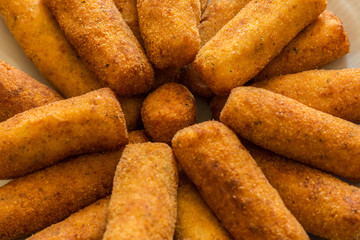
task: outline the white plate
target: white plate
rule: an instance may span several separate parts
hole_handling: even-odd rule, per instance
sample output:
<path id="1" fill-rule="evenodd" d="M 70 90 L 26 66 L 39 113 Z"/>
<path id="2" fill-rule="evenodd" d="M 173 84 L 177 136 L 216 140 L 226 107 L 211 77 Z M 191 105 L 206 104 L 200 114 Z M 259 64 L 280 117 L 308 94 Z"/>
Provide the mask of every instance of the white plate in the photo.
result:
<path id="1" fill-rule="evenodd" d="M 327 69 L 358 68 L 360 67 L 360 15 L 358 14 L 360 11 L 360 0 L 328 0 L 328 9 L 334 12 L 342 21 L 350 39 L 351 49 L 350 53 L 325 67 Z M 27 58 L 9 31 L 2 18 L 0 16 L 0 59 L 5 61 L 23 71 L 39 81 L 50 86 L 51 86 L 31 62 Z M 203 121 L 209 118 L 209 109 L 204 107 L 204 100 L 197 104 L 200 106 L 199 113 L 200 111 L 199 120 Z M 0 187 L 9 181 L 0 180 Z M 316 237 L 311 239 L 317 239 Z M 360 186 L 360 184 L 356 185 Z"/>

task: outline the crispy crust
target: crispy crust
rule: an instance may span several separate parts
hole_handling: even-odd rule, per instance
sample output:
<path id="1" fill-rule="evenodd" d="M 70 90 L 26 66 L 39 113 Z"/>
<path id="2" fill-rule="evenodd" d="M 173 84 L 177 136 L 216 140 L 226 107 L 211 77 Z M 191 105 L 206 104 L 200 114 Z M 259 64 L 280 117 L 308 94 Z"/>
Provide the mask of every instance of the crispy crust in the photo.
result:
<path id="1" fill-rule="evenodd" d="M 176 163 L 171 149 L 168 145 L 161 143 L 145 143 L 141 144 L 130 144 L 126 146 L 117 168 L 114 179 L 114 184 L 110 201 L 106 231 L 103 240 L 116 239 L 167 239 L 169 240 L 173 238 L 176 218 L 176 201 L 178 180 Z"/>
<path id="2" fill-rule="evenodd" d="M 146 131 L 153 141 L 170 143 L 172 138 L 178 130 L 196 123 L 196 111 L 195 100 L 192 94 L 182 85 L 174 83 L 169 83 L 162 86 L 147 96 L 143 104 L 141 111 L 142 120 Z"/>
<path id="3" fill-rule="evenodd" d="M 104 88 L 85 94 L 81 96 L 55 102 L 36 108 L 28 110 L 0 123 L 0 167 L 0 178 L 5 179 L 18 177 L 50 165 L 64 158 L 77 154 L 100 151 L 115 150 L 127 142 L 128 137 L 124 117 L 120 106 L 115 96 L 111 90 Z"/>
<path id="4" fill-rule="evenodd" d="M 288 0 L 285 4 L 283 0 L 259 0 L 250 2 L 230 21 L 209 41 L 203 46 L 197 55 L 194 63 L 195 69 L 213 92 L 218 95 L 224 95 L 229 94 L 231 89 L 244 84 L 257 74 L 270 61 L 304 28 L 310 23 L 317 18 L 319 14 L 325 10 L 326 6 L 326 0 Z"/>
<path id="5" fill-rule="evenodd" d="M 271 186 L 255 162 L 233 132 L 220 122 L 209 121 L 186 128 L 178 132 L 172 140 L 173 149 L 177 159 L 188 176 L 196 186 L 206 202 L 232 236 L 237 239 L 309 239 L 302 227 L 286 208 L 277 192 Z"/>
<path id="6" fill-rule="evenodd" d="M 89 68 L 105 86 L 109 86 L 118 96 L 129 96 L 144 93 L 150 90 L 154 80 L 154 75 L 152 67 L 140 45 L 130 29 L 126 24 L 117 8 L 112 0 L 88 0 L 84 1 L 72 0 L 46 0 L 45 2 L 54 15 L 60 26 L 68 39 L 86 63 Z"/>
<path id="7" fill-rule="evenodd" d="M 219 121 L 220 119 L 220 114 L 226 102 L 228 97 L 222 96 L 214 96 L 211 101 L 210 103 L 210 107 L 213 119 Z"/>
<path id="8" fill-rule="evenodd" d="M 95 77 L 87 68 L 68 41 L 48 9 L 44 4 L 44 0 L 2 0 L 0 3 L 0 13 L 11 32 L 27 56 L 54 87 L 65 97 L 71 97 L 80 95 L 102 87 Z"/>
<path id="9" fill-rule="evenodd" d="M 135 96 L 131 97 L 120 97 L 119 100 L 126 122 L 126 124 L 128 131 L 131 131 L 142 128 L 141 113 L 141 109 L 143 102 L 145 98 L 144 96 Z"/>
<path id="10" fill-rule="evenodd" d="M 334 174 L 350 180 L 360 180 L 360 161 L 359 157 L 360 147 L 360 126 L 306 106 L 297 101 L 276 93 L 263 89 L 251 87 L 238 87 L 232 91 L 220 115 L 220 120 L 235 131 L 242 137 L 251 141 L 258 145 L 282 155 Z"/>

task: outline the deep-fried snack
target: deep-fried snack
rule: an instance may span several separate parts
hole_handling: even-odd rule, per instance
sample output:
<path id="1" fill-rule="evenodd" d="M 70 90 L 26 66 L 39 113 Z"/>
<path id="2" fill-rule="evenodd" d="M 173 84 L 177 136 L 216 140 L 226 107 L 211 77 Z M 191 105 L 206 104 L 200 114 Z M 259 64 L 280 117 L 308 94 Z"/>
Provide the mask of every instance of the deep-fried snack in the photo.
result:
<path id="1" fill-rule="evenodd" d="M 207 7 L 208 4 L 208 0 L 200 0 L 201 13 L 203 13 Z"/>
<path id="2" fill-rule="evenodd" d="M 334 174 L 350 180 L 360 180 L 360 131 L 360 127 L 355 124 L 314 109 L 307 106 L 297 101 L 276 93 L 263 89 L 251 87 L 238 87 L 232 91 L 220 115 L 220 120 L 235 131 L 242 137 L 258 145 L 282 155 Z"/>
<path id="3" fill-rule="evenodd" d="M 103 240 L 115 239 L 119 240 L 124 239 L 172 239 L 174 233 L 176 217 L 176 203 L 178 176 L 177 175 L 177 166 L 171 148 L 167 145 L 163 143 L 145 143 L 141 144 L 130 144 L 126 146 L 116 170 L 111 198 L 109 205 L 109 209 L 106 229 Z"/>
<path id="4" fill-rule="evenodd" d="M 64 158 L 77 154 L 99 151 L 115 150 L 127 142 L 128 135 L 123 114 L 120 106 L 114 94 L 110 89 L 104 88 L 76 97 L 51 103 L 20 113 L 9 119 L 0 123 L 0 178 L 5 179 L 18 177 L 50 165 Z"/>
<path id="5" fill-rule="evenodd" d="M 42 84 L 31 77 L 25 73 L 21 71 L 1 60 L 0 61 L 0 122 L 12 117 L 18 113 L 22 112 L 29 109 L 44 105 L 48 103 L 57 101 L 63 99 L 54 90 L 49 87 Z"/>
<path id="6" fill-rule="evenodd" d="M 222 96 L 214 96 L 211 101 L 210 103 L 210 107 L 213 119 L 219 121 L 220 119 L 220 114 L 226 102 L 228 97 Z"/>
<path id="7" fill-rule="evenodd" d="M 200 0 L 185 0 L 181 1 L 175 0 L 138 0 L 137 3 L 139 22 L 141 33 L 144 41 L 147 54 L 150 60 L 157 68 L 161 69 L 169 67 L 181 67 L 191 62 L 194 58 L 200 47 L 200 42 L 198 26 L 200 21 Z"/>
<path id="8" fill-rule="evenodd" d="M 144 126 L 146 132 L 153 141 L 170 143 L 172 138 L 178 130 L 196 123 L 196 112 L 195 99 L 185 86 L 175 83 L 168 83 L 157 89 L 146 97 L 141 110 L 141 115 Z"/>
<path id="9" fill-rule="evenodd" d="M 255 81 L 282 75 L 300 72 L 307 70 L 316 69 L 321 67 L 350 52 L 350 48 L 349 39 L 339 18 L 334 14 L 331 11 L 325 10 L 316 20 L 301 32 L 282 50 L 280 54 L 269 63 L 258 75 L 253 78 Z"/>
<path id="10" fill-rule="evenodd" d="M 90 240 L 101 240 L 103 235 L 105 231 L 108 206 L 110 197 L 106 197 L 73 214 L 64 220 L 58 223 L 54 224 L 30 237 L 26 240 L 47 240 L 54 239 L 52 240 L 65 239 Z"/>
<path id="11" fill-rule="evenodd" d="M 224 226 L 235 239 L 309 239 L 307 235 L 299 223 L 285 206 L 277 192 L 269 183 L 254 160 L 233 132 L 224 125 L 215 121 L 209 121 L 180 130 L 174 137 L 172 143 L 174 153 L 184 171 L 196 186 L 207 204 L 217 216 Z"/>
<path id="12" fill-rule="evenodd" d="M 119 150 L 111 152 L 88 154 L 71 158 L 66 161 L 45 169 L 17 179 L 0 188 L 0 240 L 12 239 L 34 233 L 50 225 L 58 222 L 75 212 L 101 198 L 105 197 L 111 193 L 113 178 L 116 168 L 121 156 L 123 148 Z M 129 143 L 138 143 L 147 141 L 143 131 L 129 132 Z"/>
<path id="13" fill-rule="evenodd" d="M 144 130 L 137 130 L 129 132 L 129 140 L 128 144 L 140 143 L 149 142 L 151 142 L 150 141 Z"/>
<path id="14" fill-rule="evenodd" d="M 76 52 L 66 38 L 48 9 L 44 4 L 44 0 L 0 0 L 0 13 L 11 32 L 27 56 L 35 65 L 51 84 L 65 97 L 71 97 L 80 95 L 102 87 L 96 78 L 89 71 L 83 62 L 78 56 Z"/>
<path id="15" fill-rule="evenodd" d="M 179 82 L 181 69 L 177 67 L 168 67 L 170 68 L 160 69 L 154 69 L 155 75 L 155 81 L 153 85 L 153 88 L 154 90 L 167 83 L 176 82 L 174 83 Z"/>
<path id="16" fill-rule="evenodd" d="M 360 104 L 359 100 L 360 82 L 360 69 L 344 69 L 342 70 L 312 70 L 299 73 L 275 77 L 252 84 L 252 86 L 266 89 L 286 96 L 294 99 L 308 106 L 330 114 L 356 123 L 360 123 Z"/>
<path id="17" fill-rule="evenodd" d="M 217 95 L 224 95 L 229 94 L 232 88 L 242 85 L 248 81 L 253 77 L 287 45 L 300 31 L 317 18 L 319 14 L 325 10 L 326 6 L 326 0 L 291 0 L 287 1 L 279 0 L 258 0 L 250 2 L 209 41 L 201 48 L 194 62 L 195 69 L 213 92 Z"/>
<path id="18" fill-rule="evenodd" d="M 360 235 L 360 213 L 359 209 L 360 203 L 360 189 L 350 185 L 330 175 L 291 160 L 253 145 L 244 144 L 262 170 L 271 184 L 279 193 L 287 207 L 301 224 L 307 232 L 321 237 L 325 239 L 342 240 L 349 240 L 358 239 Z"/>
<path id="19" fill-rule="evenodd" d="M 54 15 L 60 26 L 64 31 L 67 38 L 87 64 L 90 70 L 97 76 L 99 80 L 105 86 L 109 86 L 118 96 L 128 96 L 140 94 L 149 91 L 154 79 L 154 75 L 152 67 L 139 43 L 123 19 L 120 13 L 112 0 L 87 0 L 83 1 L 75 0 L 44 0 Z"/>
<path id="20" fill-rule="evenodd" d="M 120 97 L 119 100 L 125 118 L 126 124 L 128 131 L 137 130 L 135 129 L 140 129 L 142 125 L 141 116 L 141 110 L 142 104 L 145 98 L 144 96 L 134 96 L 132 97 Z"/>
<path id="21" fill-rule="evenodd" d="M 177 194 L 177 218 L 175 230 L 174 240 L 184 240 L 188 239 L 195 240 L 230 240 L 231 238 L 225 229 L 221 225 L 219 221 L 209 208 L 193 185 L 184 173 L 179 173 L 179 185 Z"/>

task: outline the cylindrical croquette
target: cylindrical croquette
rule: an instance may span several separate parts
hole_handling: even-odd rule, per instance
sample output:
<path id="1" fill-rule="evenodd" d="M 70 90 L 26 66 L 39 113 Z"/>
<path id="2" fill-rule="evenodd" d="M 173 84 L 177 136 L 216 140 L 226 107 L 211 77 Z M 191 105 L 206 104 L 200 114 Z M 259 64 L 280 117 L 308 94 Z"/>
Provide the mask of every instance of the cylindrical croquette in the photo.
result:
<path id="1" fill-rule="evenodd" d="M 174 240 L 185 240 L 189 239 L 194 240 L 231 240 L 230 236 L 222 226 L 219 221 L 209 208 L 193 185 L 184 173 L 179 173 L 179 185 L 177 195 L 177 218 L 175 230 Z"/>
<path id="2" fill-rule="evenodd" d="M 359 99 L 360 85 L 360 69 L 345 69 L 341 70 L 312 70 L 298 73 L 275 77 L 252 84 L 252 86 L 266 89 L 283 95 L 296 100 L 308 106 L 355 123 L 360 123 L 360 103 Z"/>
<path id="3" fill-rule="evenodd" d="M 110 197 L 107 197 L 100 200 L 73 214 L 64 220 L 58 223 L 54 224 L 30 237 L 26 240 L 56 240 L 65 239 L 88 240 L 101 240 L 103 235 L 105 231 L 107 214 L 108 206 Z"/>
<path id="4" fill-rule="evenodd" d="M 360 131 L 360 126 L 355 124 L 309 107 L 297 101 L 276 93 L 263 89 L 251 87 L 238 87 L 232 91 L 220 115 L 220 120 L 235 131 L 242 137 L 258 145 L 282 155 L 334 174 L 349 180 L 360 180 Z"/>
<path id="5" fill-rule="evenodd" d="M 168 83 L 155 90 L 155 91 L 148 95 L 143 104 L 141 111 L 141 115 L 145 130 L 149 136 L 153 141 L 164 142 L 169 144 L 172 138 L 178 130 L 196 123 L 196 111 L 195 100 L 192 94 L 187 89 L 185 86 L 175 83 Z"/>
<path id="6" fill-rule="evenodd" d="M 153 69 L 139 43 L 123 19 L 120 13 L 112 0 L 87 0 L 83 1 L 73 0 L 44 0 L 50 9 L 70 42 L 87 64 L 88 68 L 95 74 L 103 85 L 111 88 L 118 96 L 130 96 L 144 93 L 150 90 L 154 77 Z"/>
<path id="7" fill-rule="evenodd" d="M 154 90 L 167 83 L 175 82 L 175 83 L 179 81 L 180 77 L 181 69 L 177 67 L 168 67 L 170 68 L 160 69 L 154 69 L 155 75 L 155 81 L 152 89 L 154 89 Z"/>
<path id="8" fill-rule="evenodd" d="M 220 114 L 226 102 L 228 97 L 222 96 L 215 96 L 211 99 L 210 104 L 210 108 L 212 116 L 213 119 L 219 121 L 220 119 Z"/>
<path id="9" fill-rule="evenodd" d="M 291 160 L 261 148 L 254 145 L 245 144 L 245 145 L 271 184 L 279 193 L 287 207 L 301 224 L 307 232 L 321 237 L 326 239 L 339 240 L 350 240 L 359 239 L 360 235 L 360 188 L 352 186 L 330 175 Z"/>
<path id="10" fill-rule="evenodd" d="M 123 148 L 118 151 L 100 153 L 88 154 L 72 158 L 66 161 L 45 169 L 17 179 L 0 188 L 0 240 L 11 239 L 31 234 L 60 221 L 82 208 L 111 193 L 114 174 L 122 153 Z M 139 143 L 148 141 L 143 131 L 134 131 L 129 133 L 129 143 Z"/>
<path id="11" fill-rule="evenodd" d="M 119 149 L 121 145 L 126 144 L 128 137 L 124 117 L 120 105 L 112 91 L 110 89 L 104 88 L 76 97 L 51 103 L 20 113 L 9 119 L 0 123 L 0 179 L 5 179 L 18 177 L 50 165 L 60 160 L 73 155 L 91 152 L 113 150 Z"/>
<path id="12" fill-rule="evenodd" d="M 48 103 L 57 101 L 62 100 L 62 97 L 49 87 L 40 83 L 25 73 L 11 66 L 4 61 L 0 60 L 0 122 L 1 122 L 19 113 L 29 109 L 44 105 Z"/>
<path id="13" fill-rule="evenodd" d="M 248 81 L 264 68 L 266 64 L 281 52 L 282 48 L 286 46 L 299 32 L 318 17 L 326 8 L 326 0 L 291 0 L 287 1 L 279 0 L 259 0 L 250 2 L 209 41 L 201 48 L 194 62 L 195 69 L 213 92 L 217 95 L 224 95 L 229 94 L 232 88 L 242 85 Z"/>
<path id="14" fill-rule="evenodd" d="M 196 186 L 207 204 L 217 216 L 224 226 L 235 239 L 309 239 L 305 231 L 286 207 L 275 189 L 271 186 L 254 160 L 248 152 L 241 144 L 236 135 L 224 125 L 215 121 L 209 121 L 180 130 L 174 137 L 172 143 L 174 153 L 181 166 L 187 175 Z"/>
<path id="15" fill-rule="evenodd" d="M 350 52 L 350 48 L 349 39 L 339 18 L 329 10 L 325 10 L 316 20 L 301 32 L 282 50 L 280 54 L 273 59 L 262 71 L 252 79 L 256 81 L 282 75 L 294 73 L 319 68 Z"/>
<path id="16" fill-rule="evenodd" d="M 60 29 L 56 21 L 44 3 L 44 0 L 0 0 L 0 13 L 11 32 L 27 56 L 35 65 L 50 83 L 65 97 L 71 97 L 80 95 L 102 87 L 100 83 L 92 73 L 87 69 L 84 63 L 79 57 Z"/>
<path id="17" fill-rule="evenodd" d="M 132 97 L 120 97 L 118 98 L 125 118 L 127 130 L 130 131 L 134 131 L 132 130 L 140 129 L 142 126 L 141 115 L 141 110 L 142 104 L 145 98 L 144 96 L 134 96 Z"/>
<path id="18" fill-rule="evenodd" d="M 104 240 L 114 239 L 118 240 L 125 239 L 147 239 L 151 240 L 162 239 L 173 239 L 176 217 L 176 204 L 178 177 L 177 174 L 177 165 L 170 147 L 163 143 L 145 143 L 141 144 L 130 144 L 126 146 L 116 170 L 109 206 L 106 230 L 104 236 Z"/>
<path id="19" fill-rule="evenodd" d="M 193 61 L 200 47 L 200 40 L 198 27 L 200 20 L 200 0 L 138 0 L 137 3 L 139 22 L 141 33 L 144 41 L 147 54 L 150 60 L 157 68 L 161 69 L 169 67 L 181 67 Z"/>

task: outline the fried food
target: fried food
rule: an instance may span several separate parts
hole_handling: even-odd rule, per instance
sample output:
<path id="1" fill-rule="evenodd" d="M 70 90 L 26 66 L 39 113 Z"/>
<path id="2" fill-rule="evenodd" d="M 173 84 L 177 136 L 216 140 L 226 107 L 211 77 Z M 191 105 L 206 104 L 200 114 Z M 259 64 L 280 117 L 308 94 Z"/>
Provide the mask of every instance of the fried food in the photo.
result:
<path id="1" fill-rule="evenodd" d="M 222 96 L 214 96 L 211 101 L 210 103 L 210 107 L 213 119 L 219 121 L 220 119 L 220 114 L 226 102 L 228 97 Z"/>
<path id="2" fill-rule="evenodd" d="M 65 100 L 55 102 L 33 109 L 28 110 L 0 123 L 0 178 L 5 179 L 19 177 L 34 171 L 51 165 L 60 160 L 73 155 L 90 152 L 114 150 L 119 149 L 121 145 L 126 144 L 128 137 L 124 117 L 120 106 L 114 94 L 110 89 L 104 88 L 76 97 Z"/>
<path id="3" fill-rule="evenodd" d="M 207 7 L 208 3 L 208 0 L 200 0 L 201 12 L 202 14 L 204 12 Z"/>
<path id="4" fill-rule="evenodd" d="M 102 87 L 100 83 L 84 64 L 66 38 L 48 9 L 44 4 L 44 0 L 0 0 L 0 13 L 11 32 L 27 56 L 35 65 L 50 83 L 65 97 L 71 97 L 80 95 Z"/>
<path id="5" fill-rule="evenodd" d="M 52 239 L 56 240 L 61 239 L 94 240 L 101 240 L 103 235 L 105 231 L 106 223 L 107 211 L 110 197 L 106 197 L 73 214 L 64 220 L 49 227 L 26 239 L 29 240 L 47 240 Z"/>
<path id="6" fill-rule="evenodd" d="M 296 100 L 308 106 L 327 113 L 356 123 L 360 123 L 360 105 L 358 98 L 358 94 L 360 90 L 360 69 L 345 69 L 341 70 L 312 70 L 299 73 L 275 77 L 252 84 L 252 86 L 266 89 L 283 95 Z"/>
<path id="7" fill-rule="evenodd" d="M 287 207 L 301 224 L 307 232 L 321 237 L 325 239 L 342 240 L 358 239 L 360 235 L 360 213 L 359 209 L 360 203 L 360 189 L 350 185 L 330 175 L 291 160 L 253 145 L 245 144 L 246 147 L 258 164 L 273 187 L 277 189 L 284 202 Z"/>
<path id="8" fill-rule="evenodd" d="M 141 116 L 146 132 L 153 141 L 170 143 L 172 138 L 178 130 L 196 123 L 196 112 L 195 99 L 185 86 L 174 83 L 169 83 L 162 86 L 147 96 L 143 104 L 141 111 Z"/>
<path id="9" fill-rule="evenodd" d="M 88 68 L 95 74 L 103 85 L 111 88 L 118 96 L 130 96 L 144 93 L 150 90 L 154 77 L 152 67 L 139 43 L 125 22 L 112 0 L 88 0 L 84 1 L 72 0 L 45 0 L 46 4 L 52 12 L 66 36 L 77 51 L 87 64 Z"/>
<path id="10" fill-rule="evenodd" d="M 109 210 L 106 229 L 103 240 L 114 239 L 173 239 L 176 217 L 176 203 L 178 176 L 177 175 L 177 166 L 171 148 L 165 144 L 161 143 L 144 143 L 142 144 L 130 144 L 125 147 L 124 151 L 116 170 L 111 198 L 109 205 Z"/>
<path id="11" fill-rule="evenodd" d="M 170 68 L 160 69 L 154 69 L 155 73 L 155 81 L 153 87 L 154 90 L 167 83 L 176 82 L 174 83 L 179 82 L 181 69 L 177 67 L 168 67 Z"/>
<path id="12" fill-rule="evenodd" d="M 224 228 L 221 225 L 216 217 L 209 208 L 193 185 L 184 173 L 179 173 L 179 182 L 177 202 L 177 219 L 175 231 L 174 240 L 184 240 L 188 239 L 197 240 L 230 240 L 231 238 Z"/>
<path id="13" fill-rule="evenodd" d="M 60 221 L 77 211 L 101 198 L 105 197 L 111 193 L 114 174 L 122 153 L 123 147 L 120 150 L 111 152 L 88 154 L 71 158 L 66 161 L 45 169 L 17 179 L 0 188 L 0 225 L 0 240 L 11 239 L 31 234 Z M 147 141 L 142 130 L 141 131 L 129 132 L 129 142 L 134 143 L 138 143 Z"/>
<path id="14" fill-rule="evenodd" d="M 161 69 L 169 67 L 181 67 L 191 62 L 194 58 L 200 47 L 200 42 L 198 26 L 200 21 L 200 0 L 185 0 L 181 1 L 173 0 L 138 0 L 137 3 L 139 22 L 140 28 L 144 41 L 147 54 L 150 60 L 157 68 Z"/>
<path id="15" fill-rule="evenodd" d="M 350 46 L 348 37 L 340 20 L 337 16 L 330 11 L 325 10 L 316 20 L 296 36 L 297 37 L 287 45 L 276 58 L 271 61 L 254 79 L 256 81 L 282 75 L 294 73 L 319 68 L 350 52 Z"/>
<path id="16" fill-rule="evenodd" d="M 131 131 L 142 128 L 141 114 L 141 110 L 142 104 L 145 98 L 144 96 L 135 96 L 131 97 L 122 97 L 118 98 L 125 118 L 126 124 L 128 131 Z"/>
<path id="17" fill-rule="evenodd" d="M 129 144 L 139 143 L 150 142 L 150 141 L 144 130 L 137 130 L 129 132 Z"/>
<path id="18" fill-rule="evenodd" d="M 256 144 L 279 154 L 334 174 L 349 180 L 360 180 L 360 157 L 358 153 L 360 152 L 360 127 L 355 124 L 311 108 L 297 101 L 276 93 L 263 89 L 251 87 L 238 87 L 232 91 L 220 115 L 220 120 L 235 131 L 242 137 Z"/>
<path id="19" fill-rule="evenodd" d="M 217 216 L 224 226 L 235 239 L 309 239 L 307 235 L 301 226 L 285 206 L 277 192 L 269 183 L 252 157 L 242 145 L 234 133 L 224 125 L 215 121 L 209 121 L 186 128 L 180 131 L 173 137 L 172 144 L 174 153 L 181 166 L 187 175 L 196 186 L 205 201 Z"/>
<path id="20" fill-rule="evenodd" d="M 29 109 L 44 105 L 48 103 L 57 101 L 63 99 L 54 90 L 49 87 L 42 84 L 31 77 L 25 73 L 21 71 L 1 60 L 0 61 L 0 122 L 12 117 L 18 113 L 22 112 Z"/>
<path id="21" fill-rule="evenodd" d="M 304 28 L 318 17 L 326 8 L 326 0 L 290 0 L 285 2 L 282 0 L 259 0 L 250 2 L 230 21 L 209 41 L 203 46 L 197 55 L 194 63 L 195 69 L 211 90 L 217 95 L 224 95 L 229 94 L 231 89 L 244 84 L 257 74 L 270 61 Z"/>

